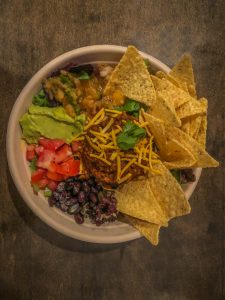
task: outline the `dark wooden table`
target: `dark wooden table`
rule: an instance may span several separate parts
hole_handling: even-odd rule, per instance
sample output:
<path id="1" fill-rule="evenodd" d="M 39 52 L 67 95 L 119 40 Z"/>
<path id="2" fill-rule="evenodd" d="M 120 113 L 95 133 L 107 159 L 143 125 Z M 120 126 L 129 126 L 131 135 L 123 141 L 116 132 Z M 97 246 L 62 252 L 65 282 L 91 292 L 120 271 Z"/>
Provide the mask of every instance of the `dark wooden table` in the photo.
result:
<path id="1" fill-rule="evenodd" d="M 1 155 L 0 160 L 0 299 L 79 299 L 122 300 L 126 299 L 187 300 L 224 299 L 224 185 L 225 173 L 223 167 L 203 171 L 201 179 L 191 200 L 192 212 L 189 216 L 172 221 L 168 229 L 161 230 L 159 247 L 153 247 L 144 238 L 128 243 L 113 245 L 97 245 L 80 242 L 63 236 L 50 228 L 37 218 L 25 204 L 15 188 L 9 173 L 6 160 L 5 139 L 8 118 L 14 102 L 22 88 L 33 74 L 47 62 L 66 51 L 86 45 L 105 44 L 127 45 L 132 44 L 158 58 L 170 66 L 187 50 L 193 57 L 199 96 L 206 96 L 209 101 L 208 130 L 207 145 L 209 152 L 222 162 L 225 156 L 224 132 L 225 128 L 224 113 L 224 84 L 225 72 L 224 68 L 225 12 L 225 1 L 202 1 L 140 1 L 102 1 L 98 0 L 84 1 L 0 1 L 0 89 L 1 93 L 0 124 Z"/>

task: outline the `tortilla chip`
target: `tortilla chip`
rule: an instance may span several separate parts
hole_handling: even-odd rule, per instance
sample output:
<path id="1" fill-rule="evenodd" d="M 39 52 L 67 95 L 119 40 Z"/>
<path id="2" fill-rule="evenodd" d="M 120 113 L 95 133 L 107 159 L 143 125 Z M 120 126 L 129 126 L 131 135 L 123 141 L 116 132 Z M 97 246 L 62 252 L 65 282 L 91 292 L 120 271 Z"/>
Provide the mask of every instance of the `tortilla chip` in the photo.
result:
<path id="1" fill-rule="evenodd" d="M 206 152 L 202 146 L 202 145 L 197 142 L 191 137 L 176 127 L 172 126 L 167 126 L 166 131 L 166 133 L 169 139 L 171 139 L 175 138 L 182 144 L 192 153 L 196 160 L 196 162 L 193 167 L 200 167 L 204 168 L 209 167 L 216 167 L 220 164 Z"/>
<path id="2" fill-rule="evenodd" d="M 181 126 L 181 121 L 177 115 L 174 106 L 172 102 L 167 100 L 163 97 L 162 93 L 158 92 L 156 95 L 156 101 L 152 103 L 151 107 L 149 108 L 149 112 L 154 116 L 162 120 L 167 123 L 167 122 L 173 125 L 178 127 Z"/>
<path id="3" fill-rule="evenodd" d="M 193 99 L 188 93 L 184 91 L 180 88 L 175 85 L 168 80 L 164 78 L 163 79 L 159 79 L 159 78 L 153 75 L 151 75 L 152 80 L 157 93 L 160 92 L 163 97 L 168 101 L 172 101 L 174 106 L 176 109 Z"/>
<path id="4" fill-rule="evenodd" d="M 209 155 L 199 143 L 187 134 L 178 128 L 164 123 L 164 122 L 142 111 L 143 116 L 145 121 L 149 123 L 149 131 L 153 134 L 155 143 L 159 149 L 161 155 L 165 156 L 166 154 L 170 152 L 170 157 L 174 151 L 174 157 L 179 157 L 178 153 L 181 153 L 181 145 L 186 150 L 185 159 L 183 163 L 183 167 L 190 160 L 194 157 L 195 161 L 193 167 L 200 167 L 204 168 L 209 167 L 216 167 L 220 164 Z M 177 140 L 177 144 L 173 143 L 173 149 L 170 142 Z M 181 168 L 183 168 L 181 164 L 181 160 L 178 159 Z"/>
<path id="5" fill-rule="evenodd" d="M 171 139 L 171 140 L 167 142 L 165 154 L 161 150 L 160 154 L 164 160 L 164 165 L 169 169 L 183 169 L 190 168 L 194 166 L 196 162 L 196 158 L 195 157 L 192 153 L 186 146 L 185 144 L 181 144 L 178 140 L 174 139 Z"/>
<path id="6" fill-rule="evenodd" d="M 192 64 L 191 57 L 189 54 L 184 54 L 182 57 L 169 73 L 170 76 L 179 82 L 183 89 L 185 90 L 185 84 L 187 84 L 188 91 L 191 96 L 195 98 L 196 98 L 196 93 L 195 82 Z"/>
<path id="7" fill-rule="evenodd" d="M 203 116 L 202 117 L 201 122 L 198 133 L 197 133 L 196 137 L 196 141 L 204 147 L 205 150 L 206 144 L 206 139 L 207 123 L 207 116 L 205 115 Z"/>
<path id="8" fill-rule="evenodd" d="M 142 108 L 140 114 L 141 115 L 142 115 L 144 120 L 149 123 L 149 127 L 148 128 L 151 133 L 154 137 L 154 141 L 158 147 L 159 149 L 163 148 L 167 141 L 167 139 L 165 129 L 165 123 L 161 120 L 155 117 L 148 113 L 146 113 Z"/>
<path id="9" fill-rule="evenodd" d="M 158 245 L 159 239 L 159 231 L 161 226 L 156 224 L 151 223 L 135 218 L 123 214 L 123 215 L 119 217 L 119 220 L 123 222 L 127 223 L 135 228 L 148 240 L 154 245 Z"/>
<path id="10" fill-rule="evenodd" d="M 207 99 L 205 99 L 205 98 L 200 101 L 198 101 L 193 98 L 191 98 L 190 101 L 187 102 L 183 104 L 183 105 L 176 109 L 177 114 L 180 119 L 187 118 L 195 115 L 199 115 L 206 114 L 207 110 Z"/>
<path id="11" fill-rule="evenodd" d="M 189 118 L 183 120 L 185 120 L 189 122 L 189 132 L 188 134 L 192 137 L 194 138 L 195 134 L 198 133 L 200 127 L 202 116 L 200 115 L 196 115 Z"/>
<path id="12" fill-rule="evenodd" d="M 162 224 L 167 222 L 167 221 L 160 206 L 157 202 L 152 192 L 148 180 L 133 180 L 119 187 L 116 191 L 117 205 L 117 209 L 121 212 L 139 219 L 147 221 L 151 223 L 158 224 Z"/>
<path id="13" fill-rule="evenodd" d="M 132 46 L 128 46 L 127 50 L 123 56 L 118 64 L 113 71 L 107 84 L 104 90 L 104 95 L 112 95 L 114 91 L 119 90 L 121 91 L 123 95 L 129 98 L 143 103 L 149 107 L 153 101 L 155 101 L 156 96 L 154 86 L 153 84 L 147 68 L 142 57 L 136 48 Z"/>
<path id="14" fill-rule="evenodd" d="M 168 74 L 167 74 L 162 71 L 157 71 L 155 75 L 159 78 L 162 79 L 164 78 L 165 79 L 169 81 L 177 87 L 184 90 L 184 91 L 188 92 L 187 84 L 185 82 L 182 84 L 173 77 Z"/>
<path id="15" fill-rule="evenodd" d="M 153 194 L 154 194 L 155 198 L 163 211 L 167 219 L 167 221 L 175 217 L 185 215 L 189 213 L 191 209 L 189 204 L 180 185 L 167 168 L 161 162 L 153 167 L 160 171 L 162 175 L 156 174 L 152 174 L 148 180 Z"/>
<path id="16" fill-rule="evenodd" d="M 187 118 L 182 120 L 182 124 L 180 129 L 189 135 L 190 135 L 190 118 Z"/>
<path id="17" fill-rule="evenodd" d="M 149 130 L 154 137 L 154 141 L 156 144 L 159 150 L 160 157 L 163 162 L 169 169 L 173 169 L 177 168 L 179 169 L 183 169 L 191 167 L 196 163 L 196 159 L 190 150 L 186 146 L 181 144 L 178 140 L 174 139 L 168 139 L 168 136 L 166 136 L 166 127 L 164 122 L 148 113 L 146 113 L 142 110 L 140 115 L 142 115 L 145 121 L 149 123 Z"/>

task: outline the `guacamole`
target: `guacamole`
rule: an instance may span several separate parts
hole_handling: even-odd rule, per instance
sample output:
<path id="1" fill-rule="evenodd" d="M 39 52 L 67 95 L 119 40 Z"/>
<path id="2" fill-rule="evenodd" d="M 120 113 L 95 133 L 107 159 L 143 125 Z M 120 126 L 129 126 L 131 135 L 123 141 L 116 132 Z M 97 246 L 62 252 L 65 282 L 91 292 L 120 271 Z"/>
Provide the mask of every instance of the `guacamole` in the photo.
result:
<path id="1" fill-rule="evenodd" d="M 69 143 L 79 134 L 83 131 L 83 127 L 85 120 L 85 116 L 86 115 L 82 114 L 74 118 L 70 117 L 65 111 L 64 107 L 54 107 L 54 108 L 31 105 L 29 108 L 28 112 L 23 115 L 20 120 L 20 124 L 22 128 L 23 136 L 27 143 L 37 143 L 40 136 L 43 136 L 47 138 L 54 139 L 56 138 L 65 140 L 65 142 Z"/>

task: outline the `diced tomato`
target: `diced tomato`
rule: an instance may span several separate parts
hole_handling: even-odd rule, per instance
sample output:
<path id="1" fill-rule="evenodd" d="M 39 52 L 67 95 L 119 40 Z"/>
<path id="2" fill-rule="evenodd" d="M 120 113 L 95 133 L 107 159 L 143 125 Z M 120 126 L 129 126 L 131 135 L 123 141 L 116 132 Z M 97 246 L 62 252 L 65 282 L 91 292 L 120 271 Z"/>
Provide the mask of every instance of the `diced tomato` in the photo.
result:
<path id="1" fill-rule="evenodd" d="M 62 181 L 63 180 L 63 176 L 59 174 L 52 172 L 48 171 L 47 173 L 47 177 L 52 180 L 55 181 Z"/>
<path id="2" fill-rule="evenodd" d="M 48 168 L 49 171 L 55 173 L 57 172 L 57 166 L 59 165 L 55 164 L 57 163 L 51 162 Z"/>
<path id="3" fill-rule="evenodd" d="M 49 181 L 47 178 L 45 178 L 41 179 L 41 180 L 37 182 L 37 184 L 40 189 L 44 189 L 47 185 Z"/>
<path id="4" fill-rule="evenodd" d="M 44 151 L 44 147 L 42 146 L 36 146 L 35 149 L 35 151 L 38 156 Z"/>
<path id="5" fill-rule="evenodd" d="M 64 141 L 60 139 L 54 139 L 40 138 L 39 140 L 39 144 L 45 148 L 45 149 L 55 151 L 59 148 L 64 144 L 65 144 L 65 141 Z"/>
<path id="6" fill-rule="evenodd" d="M 31 177 L 31 181 L 32 183 L 36 183 L 40 181 L 41 179 L 45 178 L 46 172 L 46 170 L 42 169 L 38 168 L 40 169 L 38 169 L 32 173 Z"/>
<path id="7" fill-rule="evenodd" d="M 37 144 L 28 144 L 27 147 L 27 151 L 33 151 L 35 149 L 36 145 Z"/>
<path id="8" fill-rule="evenodd" d="M 28 150 L 27 148 L 26 155 L 26 159 L 29 161 L 33 160 L 35 158 L 35 154 L 36 155 L 34 150 Z"/>
<path id="9" fill-rule="evenodd" d="M 73 143 L 72 141 L 72 150 L 73 152 L 77 152 L 80 146 L 80 143 L 78 141 L 74 141 Z"/>
<path id="10" fill-rule="evenodd" d="M 57 186 L 57 183 L 55 181 L 51 180 L 49 180 L 47 185 L 49 189 L 53 191 L 56 190 Z"/>
<path id="11" fill-rule="evenodd" d="M 71 155 L 72 157 L 72 151 L 70 146 L 66 144 L 64 144 L 57 152 L 56 150 L 55 157 L 55 161 L 56 163 L 60 163 L 64 161 L 70 157 Z"/>
<path id="12" fill-rule="evenodd" d="M 55 155 L 54 151 L 50 150 L 48 150 L 44 149 L 43 152 L 41 152 L 38 158 L 37 163 L 36 162 L 37 167 L 41 168 L 48 169 L 50 165 L 53 161 L 55 157 Z"/>
<path id="13" fill-rule="evenodd" d="M 78 174 L 79 173 L 80 161 L 78 160 L 74 160 L 74 158 L 71 158 L 64 162 L 58 165 L 56 170 L 57 172 L 57 173 L 68 176 L 74 176 Z"/>

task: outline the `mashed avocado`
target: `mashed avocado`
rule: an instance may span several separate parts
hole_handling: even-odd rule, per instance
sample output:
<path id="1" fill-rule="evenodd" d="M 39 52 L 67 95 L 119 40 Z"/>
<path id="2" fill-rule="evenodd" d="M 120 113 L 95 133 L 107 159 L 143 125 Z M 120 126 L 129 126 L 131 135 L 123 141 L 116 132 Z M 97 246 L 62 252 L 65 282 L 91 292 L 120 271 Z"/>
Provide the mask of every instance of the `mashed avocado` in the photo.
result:
<path id="1" fill-rule="evenodd" d="M 85 116 L 86 115 L 82 114 L 74 118 L 67 115 L 63 107 L 56 107 L 54 108 L 31 105 L 27 113 L 24 114 L 20 120 L 20 124 L 22 128 L 23 136 L 27 143 L 37 143 L 40 136 L 53 139 L 57 138 L 65 140 L 65 142 L 70 143 L 77 135 L 83 131 L 83 127 L 85 120 Z"/>

